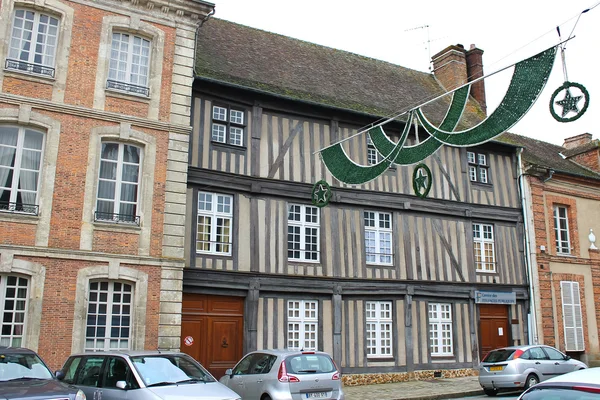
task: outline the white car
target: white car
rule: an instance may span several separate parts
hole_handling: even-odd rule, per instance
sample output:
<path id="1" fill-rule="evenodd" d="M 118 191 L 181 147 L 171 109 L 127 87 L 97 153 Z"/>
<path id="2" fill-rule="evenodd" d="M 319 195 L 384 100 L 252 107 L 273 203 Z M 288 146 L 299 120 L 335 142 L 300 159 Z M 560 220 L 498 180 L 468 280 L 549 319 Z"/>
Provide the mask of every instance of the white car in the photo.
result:
<path id="1" fill-rule="evenodd" d="M 600 400 L 600 368 L 591 368 L 577 371 L 576 371 L 553 378 L 534 386 L 521 394 L 519 400 Z"/>

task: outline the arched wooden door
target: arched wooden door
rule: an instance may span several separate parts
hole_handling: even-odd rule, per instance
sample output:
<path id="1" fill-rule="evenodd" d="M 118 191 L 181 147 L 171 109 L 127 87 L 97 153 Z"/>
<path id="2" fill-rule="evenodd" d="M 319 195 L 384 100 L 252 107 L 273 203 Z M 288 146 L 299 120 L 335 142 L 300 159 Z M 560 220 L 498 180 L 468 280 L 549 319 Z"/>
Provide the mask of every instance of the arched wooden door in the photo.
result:
<path id="1" fill-rule="evenodd" d="M 224 374 L 226 369 L 231 368 L 243 357 L 243 320 L 244 298 L 238 297 L 220 296 L 183 293 L 181 350 L 196 359 L 219 380 Z"/>

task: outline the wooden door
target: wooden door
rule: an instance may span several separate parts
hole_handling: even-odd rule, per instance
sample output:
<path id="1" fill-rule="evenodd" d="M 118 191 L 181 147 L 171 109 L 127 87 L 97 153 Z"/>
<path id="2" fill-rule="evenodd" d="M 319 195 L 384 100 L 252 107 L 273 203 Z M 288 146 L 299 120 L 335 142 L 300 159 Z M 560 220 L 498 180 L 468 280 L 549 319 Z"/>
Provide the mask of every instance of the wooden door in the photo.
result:
<path id="1" fill-rule="evenodd" d="M 490 351 L 497 348 L 509 346 L 509 333 L 508 306 L 491 304 L 479 304 L 480 322 L 479 330 L 480 342 L 480 360 Z"/>
<path id="2" fill-rule="evenodd" d="M 181 350 L 197 360 L 218 379 L 224 375 L 226 369 L 231 368 L 243 357 L 243 320 L 244 298 L 238 297 L 219 296 L 183 293 Z"/>

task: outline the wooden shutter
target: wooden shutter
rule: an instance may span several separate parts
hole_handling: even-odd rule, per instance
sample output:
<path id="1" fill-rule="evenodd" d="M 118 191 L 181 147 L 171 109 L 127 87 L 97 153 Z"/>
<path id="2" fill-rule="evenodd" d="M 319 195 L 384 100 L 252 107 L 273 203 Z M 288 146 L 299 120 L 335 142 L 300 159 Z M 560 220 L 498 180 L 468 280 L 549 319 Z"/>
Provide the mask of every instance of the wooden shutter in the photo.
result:
<path id="1" fill-rule="evenodd" d="M 579 282 L 561 281 L 561 289 L 565 346 L 565 351 L 584 351 L 585 349 L 584 342 L 583 325 L 580 298 Z"/>

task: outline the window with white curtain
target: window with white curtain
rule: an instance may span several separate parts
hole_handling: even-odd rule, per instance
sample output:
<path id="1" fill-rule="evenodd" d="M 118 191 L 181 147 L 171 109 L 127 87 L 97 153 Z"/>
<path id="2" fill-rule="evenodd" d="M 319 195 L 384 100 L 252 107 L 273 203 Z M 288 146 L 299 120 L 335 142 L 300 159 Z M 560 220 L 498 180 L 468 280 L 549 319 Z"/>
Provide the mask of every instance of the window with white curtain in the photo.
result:
<path id="1" fill-rule="evenodd" d="M 288 204 L 288 260 L 299 261 L 318 262 L 320 257 L 319 244 L 319 210 L 317 207 L 297 204 Z"/>
<path id="2" fill-rule="evenodd" d="M 25 324 L 27 312 L 29 295 L 29 279 L 21 276 L 9 275 L 0 275 L 0 313 L 2 317 L 2 322 L 0 336 L 0 346 L 6 346 L 19 347 L 27 345 L 23 342 L 25 333 Z"/>
<path id="3" fill-rule="evenodd" d="M 115 281 L 92 281 L 89 285 L 89 294 L 87 307 L 85 351 L 126 350 L 130 349 L 132 314 L 133 285 Z"/>
<path id="4" fill-rule="evenodd" d="M 151 51 L 151 44 L 150 40 L 144 38 L 133 34 L 120 32 L 113 32 L 111 46 L 107 87 L 111 89 L 115 89 L 141 95 L 149 96 L 149 70 Z"/>
<path id="5" fill-rule="evenodd" d="M 318 340 L 318 302 L 305 300 L 288 300 L 288 317 L 287 346 L 289 350 L 317 350 Z"/>
<path id="6" fill-rule="evenodd" d="M 6 68 L 54 77 L 55 67 L 55 58 L 57 45 L 59 26 L 59 20 L 54 17 L 36 10 L 20 9 L 15 9 L 12 23 L 12 27 L 8 54 L 6 62 Z"/>
<path id="7" fill-rule="evenodd" d="M 579 283 L 575 281 L 560 281 L 563 316 L 563 322 L 565 346 L 565 351 L 585 351 L 585 346 L 582 311 L 580 296 L 580 290 Z"/>
<path id="8" fill-rule="evenodd" d="M 554 221 L 555 239 L 556 249 L 557 253 L 562 254 L 571 254 L 571 249 L 569 233 L 568 208 L 564 206 L 554 205 Z"/>
<path id="9" fill-rule="evenodd" d="M 95 219 L 101 221 L 107 221 L 133 223 L 139 224 L 138 207 L 138 195 L 140 183 L 140 168 L 142 151 L 139 147 L 123 143 L 103 142 L 101 150 L 96 210 Z"/>
<path id="10" fill-rule="evenodd" d="M 392 303 L 389 301 L 370 301 L 365 303 L 366 327 L 366 338 L 367 356 L 370 358 L 385 358 L 392 357 L 392 326 L 393 322 L 392 311 Z"/>
<path id="11" fill-rule="evenodd" d="M 390 213 L 366 211 L 364 213 L 365 237 L 365 242 L 366 260 L 368 264 L 373 264 L 392 265 L 392 222 Z"/>
<path id="12" fill-rule="evenodd" d="M 196 249 L 197 253 L 206 253 L 222 255 L 231 255 L 233 210 L 233 196 L 207 192 L 198 192 L 198 205 L 197 226 Z"/>
<path id="13" fill-rule="evenodd" d="M 432 356 L 449 356 L 453 355 L 452 324 L 452 313 L 450 304 L 432 303 L 428 304 L 429 314 L 429 326 L 430 348 Z"/>
<path id="14" fill-rule="evenodd" d="M 44 141 L 44 133 L 29 128 L 14 126 L 0 126 L 0 210 L 4 211 L 19 212 L 37 214 L 38 210 L 38 199 L 39 181 Z"/>
<path id="15" fill-rule="evenodd" d="M 475 267 L 477 272 L 494 272 L 496 271 L 494 234 L 493 225 L 477 223 L 473 225 L 473 241 L 474 245 Z"/>

